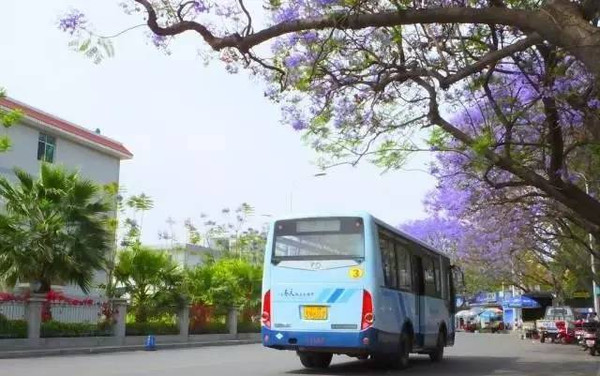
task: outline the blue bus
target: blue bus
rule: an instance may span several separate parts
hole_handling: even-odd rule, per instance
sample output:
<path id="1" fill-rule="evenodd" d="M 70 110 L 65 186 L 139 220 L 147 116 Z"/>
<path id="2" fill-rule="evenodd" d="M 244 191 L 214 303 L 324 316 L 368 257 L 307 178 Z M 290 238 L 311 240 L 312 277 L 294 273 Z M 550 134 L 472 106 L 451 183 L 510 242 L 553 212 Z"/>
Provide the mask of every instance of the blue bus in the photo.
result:
<path id="1" fill-rule="evenodd" d="M 448 257 L 367 213 L 338 215 L 319 215 L 277 219 L 271 223 L 267 240 L 262 287 L 261 335 L 263 345 L 269 348 L 296 351 L 304 367 L 311 368 L 328 368 L 335 353 L 365 359 L 370 358 L 387 367 L 403 368 L 408 366 L 410 353 L 428 354 L 433 362 L 442 360 L 445 347 L 454 345 L 455 333 L 454 314 L 456 310 L 454 282 L 458 276 Z"/>

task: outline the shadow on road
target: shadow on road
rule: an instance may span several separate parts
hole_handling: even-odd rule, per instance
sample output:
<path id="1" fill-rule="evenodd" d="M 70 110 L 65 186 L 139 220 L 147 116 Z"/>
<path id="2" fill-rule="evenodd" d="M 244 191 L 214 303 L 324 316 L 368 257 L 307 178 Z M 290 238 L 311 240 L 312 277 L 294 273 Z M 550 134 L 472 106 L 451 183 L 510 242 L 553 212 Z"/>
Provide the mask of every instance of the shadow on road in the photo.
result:
<path id="1" fill-rule="evenodd" d="M 519 375 L 586 376 L 596 376 L 600 368 L 600 364 L 595 364 L 585 361 L 537 362 L 524 361 L 515 357 L 484 357 L 454 356 L 446 359 L 441 363 L 434 364 L 426 357 L 411 357 L 411 368 L 404 370 L 391 370 L 379 369 L 370 361 L 333 364 L 328 370 L 296 370 L 287 372 L 288 374 L 303 375 L 317 374 L 324 375 L 436 375 L 484 376 L 500 374 L 508 376 Z"/>

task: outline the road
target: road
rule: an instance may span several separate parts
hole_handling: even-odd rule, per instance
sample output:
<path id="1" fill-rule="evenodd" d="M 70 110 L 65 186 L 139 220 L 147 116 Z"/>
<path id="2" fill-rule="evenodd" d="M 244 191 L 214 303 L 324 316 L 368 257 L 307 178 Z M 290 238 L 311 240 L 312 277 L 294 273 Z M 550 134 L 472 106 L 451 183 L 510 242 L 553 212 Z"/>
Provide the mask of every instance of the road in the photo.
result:
<path id="1" fill-rule="evenodd" d="M 291 375 L 417 375 L 504 376 L 523 375 L 548 376 L 600 376 L 600 357 L 592 357 L 572 346 L 532 343 L 528 340 L 521 340 L 512 335 L 459 334 L 456 347 L 447 350 L 447 358 L 441 363 L 433 365 L 426 356 L 413 356 L 411 369 L 400 371 L 378 370 L 367 362 L 359 362 L 347 357 L 336 356 L 330 369 L 316 372 L 303 370 L 294 353 L 264 349 L 259 345 L 251 345 L 175 350 L 164 350 L 153 352 L 134 352 L 32 359 L 12 359 L 0 360 L 0 376 L 26 376 L 33 375 L 56 376 L 189 376 L 208 375 L 212 376 Z"/>

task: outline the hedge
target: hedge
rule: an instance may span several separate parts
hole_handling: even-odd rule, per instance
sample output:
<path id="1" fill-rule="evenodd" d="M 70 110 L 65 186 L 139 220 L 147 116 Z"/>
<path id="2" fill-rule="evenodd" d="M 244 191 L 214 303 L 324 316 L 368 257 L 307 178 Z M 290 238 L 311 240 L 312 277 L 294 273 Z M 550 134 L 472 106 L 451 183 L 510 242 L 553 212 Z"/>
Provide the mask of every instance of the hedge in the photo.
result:
<path id="1" fill-rule="evenodd" d="M 27 322 L 24 320 L 7 320 L 4 316 L 0 315 L 0 339 L 15 338 L 27 338 Z"/>
<path id="2" fill-rule="evenodd" d="M 41 324 L 40 336 L 44 338 L 65 337 L 77 337 L 100 336 L 110 336 L 111 332 L 109 328 L 102 327 L 97 324 L 87 323 L 64 323 L 56 321 L 48 321 Z"/>
<path id="3" fill-rule="evenodd" d="M 241 333 L 260 333 L 260 323 L 258 322 L 244 321 L 238 323 L 238 332 Z"/>
<path id="4" fill-rule="evenodd" d="M 179 328 L 177 324 L 168 323 L 160 322 L 152 322 L 140 323 L 135 322 L 131 323 L 126 323 L 126 335 L 129 336 L 152 335 L 175 335 L 179 334 Z"/>

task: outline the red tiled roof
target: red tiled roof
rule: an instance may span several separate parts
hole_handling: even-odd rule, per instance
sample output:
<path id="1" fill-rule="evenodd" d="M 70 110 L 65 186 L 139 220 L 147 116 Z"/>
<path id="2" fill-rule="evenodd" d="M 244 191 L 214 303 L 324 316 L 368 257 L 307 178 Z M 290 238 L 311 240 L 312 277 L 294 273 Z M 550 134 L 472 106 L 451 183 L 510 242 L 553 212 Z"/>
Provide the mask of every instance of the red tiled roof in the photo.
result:
<path id="1" fill-rule="evenodd" d="M 62 131 L 113 151 L 120 155 L 124 159 L 128 159 L 133 157 L 132 153 L 120 143 L 91 131 L 54 116 L 45 113 L 39 110 L 10 98 L 5 97 L 0 99 L 0 106 L 10 109 L 21 109 L 26 117 L 31 118 L 51 127 Z"/>

